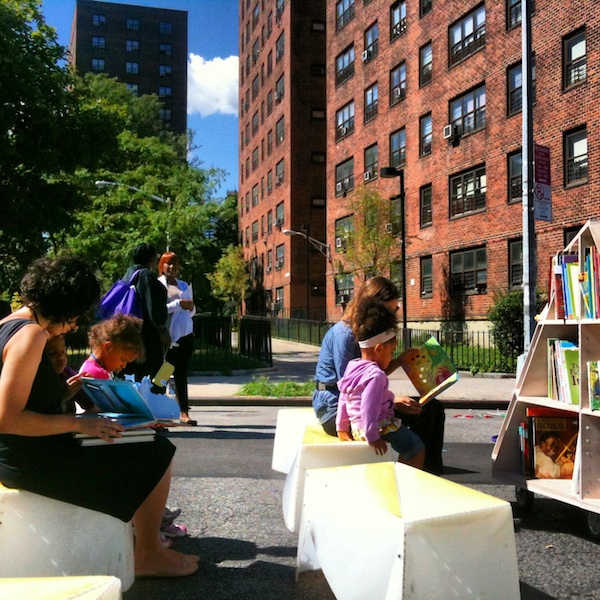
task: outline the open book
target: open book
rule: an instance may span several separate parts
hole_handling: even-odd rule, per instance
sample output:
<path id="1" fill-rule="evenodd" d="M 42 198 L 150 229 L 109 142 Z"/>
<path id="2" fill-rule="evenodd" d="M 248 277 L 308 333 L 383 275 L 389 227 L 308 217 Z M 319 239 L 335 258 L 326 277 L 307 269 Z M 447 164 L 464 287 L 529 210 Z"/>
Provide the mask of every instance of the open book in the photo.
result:
<path id="1" fill-rule="evenodd" d="M 420 347 L 407 349 L 400 357 L 401 364 L 420 396 L 420 404 L 424 405 L 453 384 L 459 379 L 458 371 L 442 347 L 435 338 L 431 337 Z"/>

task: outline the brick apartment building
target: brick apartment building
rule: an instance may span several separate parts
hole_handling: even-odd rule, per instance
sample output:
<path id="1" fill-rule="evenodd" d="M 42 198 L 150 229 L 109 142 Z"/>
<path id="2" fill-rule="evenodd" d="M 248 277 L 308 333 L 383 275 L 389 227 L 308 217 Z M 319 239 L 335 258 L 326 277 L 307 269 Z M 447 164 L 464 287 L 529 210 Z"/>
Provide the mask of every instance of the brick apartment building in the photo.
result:
<path id="1" fill-rule="evenodd" d="M 326 283 L 324 245 L 318 244 L 325 241 L 326 133 L 325 81 L 325 3 L 321 0 L 294 2 L 279 0 L 240 0 L 240 85 L 239 152 L 240 160 L 239 195 L 240 238 L 251 273 L 253 290 L 246 302 L 246 312 L 317 319 L 325 319 Z"/>
<path id="2" fill-rule="evenodd" d="M 77 0 L 74 16 L 69 47 L 70 59 L 79 73 L 91 72 L 104 73 L 123 81 L 134 94 L 157 94 L 164 103 L 159 115 L 175 132 L 185 133 L 187 129 L 187 61 L 188 53 L 187 12 L 183 11 L 130 5 L 92 0 Z"/>
<path id="3" fill-rule="evenodd" d="M 358 185 L 373 186 L 390 202 L 390 230 L 400 232 L 399 178 L 379 178 L 380 167 L 392 166 L 403 170 L 405 178 L 407 318 L 409 325 L 466 320 L 480 328 L 497 293 L 522 286 L 522 143 L 521 2 L 517 0 L 340 0 L 326 3 L 326 101 L 298 99 L 294 94 L 306 92 L 293 84 L 294 73 L 303 72 L 295 46 L 285 46 L 284 71 L 292 70 L 292 85 L 286 85 L 284 111 L 270 116 L 270 130 L 282 115 L 300 117 L 305 127 L 318 131 L 306 113 L 318 105 L 326 105 L 326 166 L 325 170 L 326 236 L 314 235 L 330 244 L 333 261 L 326 266 L 327 317 L 337 320 L 359 281 L 352 272 L 344 273 L 344 244 L 351 243 L 353 220 L 348 204 Z M 590 66 L 598 64 L 600 15 L 593 0 L 572 3 L 561 0 L 536 0 L 532 20 L 534 63 L 534 142 L 550 149 L 553 215 L 552 222 L 536 221 L 539 290 L 548 290 L 549 257 L 560 249 L 589 217 L 600 217 L 600 189 L 593 158 L 599 142 L 599 72 Z M 248 53 L 258 35 L 252 33 L 252 16 L 280 8 L 286 28 L 299 2 L 242 2 L 242 61 L 246 77 L 241 89 L 249 89 L 265 58 L 261 45 L 259 59 L 248 75 Z M 262 180 L 262 161 L 254 173 L 246 163 L 255 147 L 261 148 L 262 133 L 244 147 L 244 135 L 261 103 L 257 98 L 242 119 L 242 189 L 250 190 Z M 297 152 L 315 148 L 299 147 L 285 129 L 287 143 L 273 160 L 285 160 L 286 175 L 296 170 Z M 263 201 L 259 193 L 257 217 L 248 215 L 249 199 L 240 193 L 245 253 L 249 227 L 261 216 Z M 297 195 L 285 194 L 284 227 L 299 228 L 302 224 L 295 215 Z M 301 252 L 285 256 L 285 271 L 296 273 L 305 259 Z M 317 50 L 310 27 L 293 27 L 289 34 L 310 39 L 309 46 Z M 397 254 L 386 275 L 400 279 L 400 236 Z M 290 306 L 284 282 L 273 284 L 284 287 L 283 307 Z M 275 244 L 288 243 L 275 231 Z M 266 51 L 275 43 L 269 38 Z M 311 64 L 320 58 L 311 54 Z M 279 71 L 270 76 L 277 82 Z"/>

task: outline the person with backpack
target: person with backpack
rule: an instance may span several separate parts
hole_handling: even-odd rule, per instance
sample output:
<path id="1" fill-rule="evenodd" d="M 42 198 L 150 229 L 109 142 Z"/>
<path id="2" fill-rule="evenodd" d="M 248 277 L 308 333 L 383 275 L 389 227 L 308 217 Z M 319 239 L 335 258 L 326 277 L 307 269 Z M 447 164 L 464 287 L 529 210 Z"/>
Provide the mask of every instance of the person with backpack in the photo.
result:
<path id="1" fill-rule="evenodd" d="M 159 281 L 156 273 L 159 256 L 155 247 L 148 243 L 140 243 L 134 250 L 132 254 L 133 263 L 127 271 L 123 279 L 132 283 L 135 287 L 141 309 L 141 316 L 143 323 L 141 333 L 144 344 L 144 362 L 135 361 L 125 368 L 124 372 L 133 374 L 138 382 L 147 375 L 152 379 L 157 373 L 164 361 L 165 352 L 171 346 L 171 339 L 167 325 L 167 292 L 165 288 Z"/>

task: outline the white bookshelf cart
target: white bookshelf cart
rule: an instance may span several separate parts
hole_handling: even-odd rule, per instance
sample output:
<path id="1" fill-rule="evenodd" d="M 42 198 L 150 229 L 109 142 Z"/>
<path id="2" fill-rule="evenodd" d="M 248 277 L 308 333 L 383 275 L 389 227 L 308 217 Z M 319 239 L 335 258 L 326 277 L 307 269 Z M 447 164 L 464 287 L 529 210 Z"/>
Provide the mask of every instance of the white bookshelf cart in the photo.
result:
<path id="1" fill-rule="evenodd" d="M 594 539 L 600 539 L 600 411 L 591 411 L 588 388 L 587 361 L 600 359 L 600 319 L 559 319 L 556 315 L 556 299 L 554 293 L 540 316 L 501 429 L 492 454 L 492 474 L 495 479 L 516 485 L 517 505 L 530 508 L 535 494 L 574 505 L 586 511 L 586 521 L 588 532 Z M 557 479 L 538 479 L 522 475 L 520 466 L 519 423 L 526 420 L 527 407 L 547 407 L 564 411 L 566 416 L 575 415 L 579 421 L 579 432 L 573 480 Z M 548 398 L 548 338 L 558 338 L 575 342 L 579 347 L 580 405 L 571 405 Z M 600 249 L 600 220 L 589 220 L 566 248 L 565 252 L 578 254 L 580 272 L 587 247 L 595 246 Z M 575 298 L 581 305 L 581 293 L 577 289 Z"/>

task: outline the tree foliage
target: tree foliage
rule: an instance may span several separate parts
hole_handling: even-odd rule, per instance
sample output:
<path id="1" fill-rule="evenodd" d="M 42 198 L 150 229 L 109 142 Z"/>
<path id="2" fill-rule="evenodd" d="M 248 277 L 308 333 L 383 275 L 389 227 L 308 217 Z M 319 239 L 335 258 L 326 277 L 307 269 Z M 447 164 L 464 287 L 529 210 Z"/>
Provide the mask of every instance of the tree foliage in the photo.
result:
<path id="1" fill-rule="evenodd" d="M 391 216 L 389 200 L 381 196 L 376 190 L 366 186 L 359 186 L 350 199 L 349 207 L 353 214 L 353 230 L 347 235 L 345 251 L 345 255 L 339 270 L 354 272 L 357 277 L 363 282 L 368 278 L 374 275 L 388 275 L 392 255 L 397 243 L 395 238 L 388 228 Z"/>
<path id="2" fill-rule="evenodd" d="M 213 295 L 225 304 L 225 307 L 230 309 L 233 314 L 238 314 L 241 309 L 241 305 L 245 298 L 250 284 L 249 276 L 243 254 L 243 250 L 241 246 L 229 245 L 216 265 L 216 269 L 212 273 L 207 276 L 212 285 Z"/>

